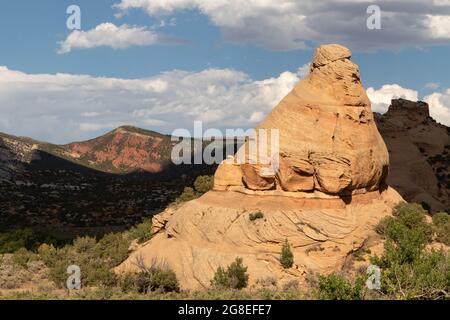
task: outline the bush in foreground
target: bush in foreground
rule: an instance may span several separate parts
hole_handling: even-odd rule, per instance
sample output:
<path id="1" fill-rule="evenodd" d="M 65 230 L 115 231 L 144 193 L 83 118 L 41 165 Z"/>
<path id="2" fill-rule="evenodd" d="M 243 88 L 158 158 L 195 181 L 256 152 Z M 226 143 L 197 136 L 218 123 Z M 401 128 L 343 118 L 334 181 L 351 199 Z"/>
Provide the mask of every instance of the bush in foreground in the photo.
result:
<path id="1" fill-rule="evenodd" d="M 386 239 L 383 256 L 379 257 L 372 257 L 372 263 L 382 268 L 381 285 L 381 293 L 388 297 L 396 299 L 429 299 L 450 298 L 450 257 L 448 253 L 443 251 L 429 251 L 425 249 L 427 244 L 431 242 L 432 236 L 432 228 L 430 224 L 426 223 L 424 210 L 419 205 L 409 204 L 403 204 L 396 207 L 394 211 L 394 217 L 390 217 L 381 221 L 377 229 Z"/>
<path id="2" fill-rule="evenodd" d="M 216 288 L 241 289 L 247 287 L 249 277 L 247 273 L 248 268 L 243 265 L 243 258 L 236 258 L 236 260 L 225 269 L 221 267 L 218 268 L 212 281 L 211 282 L 212 286 Z"/>
<path id="3" fill-rule="evenodd" d="M 258 211 L 254 213 L 250 213 L 249 215 L 249 219 L 250 221 L 254 221 L 258 219 L 262 219 L 264 218 L 264 214 L 260 211 Z"/>
<path id="4" fill-rule="evenodd" d="M 136 274 L 128 274 L 124 276 L 121 283 L 122 289 L 126 292 L 134 292 L 142 294 L 147 294 L 155 291 L 160 293 L 179 292 L 180 290 L 179 284 L 175 272 L 163 264 L 160 266 L 153 262 L 151 266 L 146 266 L 142 259 L 137 259 L 137 265 L 140 271 Z"/>
<path id="5" fill-rule="evenodd" d="M 436 240 L 448 246 L 450 246 L 450 215 L 444 212 L 440 212 L 433 215 L 433 222 L 436 234 Z"/>
<path id="6" fill-rule="evenodd" d="M 431 242 L 432 236 L 432 228 L 426 221 L 426 212 L 420 205 L 414 204 L 399 204 L 394 210 L 393 217 L 388 217 L 382 220 L 376 228 L 377 232 L 384 236 L 387 240 L 385 246 L 385 252 L 389 253 L 389 257 L 385 257 L 390 261 L 395 261 L 400 264 L 413 262 L 421 255 L 427 243 Z"/>
<path id="7" fill-rule="evenodd" d="M 280 262 L 284 269 L 288 269 L 292 267 L 294 263 L 294 256 L 289 244 L 287 239 L 283 245 L 280 257 Z"/>
<path id="8" fill-rule="evenodd" d="M 65 283 L 68 276 L 67 271 L 68 266 L 73 265 L 79 266 L 81 270 L 82 282 L 82 286 L 90 286 L 103 285 L 110 286 L 115 284 L 117 280 L 116 275 L 110 270 L 119 264 L 127 258 L 128 254 L 128 248 L 130 244 L 130 240 L 125 234 L 119 233 L 105 235 L 99 242 L 95 238 L 87 237 L 77 238 L 72 245 L 67 245 L 62 248 L 56 248 L 52 246 L 44 245 L 40 247 L 38 251 L 40 259 L 49 267 L 52 280 L 60 287 L 65 287 Z"/>
<path id="9" fill-rule="evenodd" d="M 322 300 L 359 300 L 363 299 L 364 295 L 364 280 L 361 276 L 357 278 L 354 284 L 349 281 L 343 277 L 335 274 L 332 274 L 327 276 L 319 276 L 318 278 L 317 289 L 315 293 L 315 298 Z"/>

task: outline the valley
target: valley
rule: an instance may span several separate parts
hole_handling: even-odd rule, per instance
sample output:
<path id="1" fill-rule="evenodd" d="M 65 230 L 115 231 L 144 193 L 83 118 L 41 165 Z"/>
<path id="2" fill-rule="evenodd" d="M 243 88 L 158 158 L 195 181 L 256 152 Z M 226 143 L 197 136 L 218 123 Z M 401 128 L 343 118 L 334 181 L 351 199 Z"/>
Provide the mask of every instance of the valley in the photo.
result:
<path id="1" fill-rule="evenodd" d="M 4 134 L 0 134 L 0 229 L 22 228 L 29 227 L 38 230 L 65 235 L 74 233 L 79 234 L 93 234 L 126 229 L 162 210 L 179 196 L 186 185 L 191 185 L 198 175 L 213 175 L 216 166 L 202 165 L 185 165 L 175 166 L 170 163 L 171 142 L 169 137 L 132 127 L 126 127 L 114 130 L 101 137 L 85 142 L 59 146 Z"/>

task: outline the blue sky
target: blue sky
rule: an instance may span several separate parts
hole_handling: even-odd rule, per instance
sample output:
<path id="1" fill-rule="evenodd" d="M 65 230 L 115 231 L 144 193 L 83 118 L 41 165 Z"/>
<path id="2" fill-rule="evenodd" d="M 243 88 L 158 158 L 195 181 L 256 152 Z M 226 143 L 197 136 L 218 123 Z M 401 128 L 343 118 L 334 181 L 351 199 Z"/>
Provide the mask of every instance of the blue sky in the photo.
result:
<path id="1" fill-rule="evenodd" d="M 164 132 L 180 127 L 189 127 L 190 122 L 210 112 L 203 120 L 213 126 L 222 123 L 249 126 L 271 110 L 270 103 L 276 103 L 303 74 L 297 70 L 310 62 L 314 47 L 321 43 L 336 42 L 346 45 L 354 52 L 353 60 L 360 65 L 364 86 L 373 89 L 374 108 L 383 109 L 392 95 L 434 101 L 437 119 L 448 125 L 450 94 L 450 4 L 437 3 L 433 0 L 411 1 L 407 8 L 404 1 L 370 1 L 366 4 L 356 1 L 328 0 L 329 6 L 313 5 L 303 8 L 299 1 L 251 0 L 243 6 L 234 0 L 218 0 L 219 7 L 203 0 L 139 0 L 74 0 L 4 1 L 0 4 L 0 38 L 2 42 L 0 53 L 0 66 L 4 66 L 3 81 L 6 86 L 0 93 L 0 130 L 19 135 L 27 135 L 60 143 L 93 137 L 123 123 L 132 124 Z M 82 32 L 87 33 L 104 23 L 135 30 L 134 38 L 118 49 L 111 45 L 92 44 L 90 48 L 83 48 L 71 40 L 70 52 L 58 53 L 60 42 L 67 41 L 72 32 L 66 28 L 66 7 L 76 3 L 81 9 Z M 226 109 L 229 102 L 246 111 L 247 123 L 241 114 L 217 116 L 212 113 L 225 113 L 207 105 L 215 102 L 212 93 L 199 100 L 199 95 L 208 88 L 220 94 L 220 107 Z M 368 15 L 364 9 L 369 4 L 378 2 L 382 12 L 382 30 L 369 30 L 364 26 Z M 133 91 L 126 79 L 156 83 L 166 82 L 162 88 L 152 87 L 151 93 Z M 109 107 L 111 93 L 105 89 L 105 82 L 119 81 L 121 105 Z M 183 88 L 172 101 L 169 93 L 163 94 L 175 82 Z M 92 90 L 83 91 L 83 98 L 77 99 L 77 88 L 83 88 L 83 80 L 92 84 Z M 144 31 L 157 38 L 144 44 L 136 44 Z M 48 87 L 53 85 L 76 101 L 69 102 Z M 181 122 L 173 122 L 173 114 L 192 113 Z M 254 90 L 251 103 L 245 105 L 244 91 Z M 86 75 L 90 77 L 67 79 L 55 74 Z M 262 100 L 257 94 L 267 94 L 267 90 L 273 95 Z M 193 100 L 188 99 L 186 92 L 195 92 Z M 90 42 L 102 41 L 98 33 Z M 192 77 L 196 82 L 186 84 Z M 78 110 L 76 104 L 86 107 Z M 394 86 L 382 89 L 386 85 Z"/>

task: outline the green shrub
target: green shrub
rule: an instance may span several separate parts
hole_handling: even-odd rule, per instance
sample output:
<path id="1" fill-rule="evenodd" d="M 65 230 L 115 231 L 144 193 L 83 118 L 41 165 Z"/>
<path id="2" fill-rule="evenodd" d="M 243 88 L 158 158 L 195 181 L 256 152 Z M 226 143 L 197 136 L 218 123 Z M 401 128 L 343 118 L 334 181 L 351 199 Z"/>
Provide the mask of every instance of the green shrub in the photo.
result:
<path id="1" fill-rule="evenodd" d="M 67 268 L 72 264 L 68 259 L 68 250 L 70 246 L 68 245 L 63 248 L 58 249 L 53 246 L 43 245 L 39 247 L 38 252 L 40 258 L 45 264 L 49 269 L 49 275 L 51 280 L 59 287 L 65 287 L 65 283 L 68 276 L 67 273 Z"/>
<path id="2" fill-rule="evenodd" d="M 147 293 L 153 291 L 168 292 L 179 291 L 179 286 L 178 281 L 175 274 L 172 270 L 166 269 L 166 270 L 158 268 L 152 268 L 145 272 L 140 272 L 137 276 L 137 281 L 136 285 L 139 293 Z"/>
<path id="3" fill-rule="evenodd" d="M 237 289 L 241 289 L 247 286 L 249 277 L 247 273 L 248 268 L 243 265 L 243 258 L 237 258 L 234 262 L 227 267 L 227 270 L 221 267 L 218 268 L 212 281 L 211 282 L 212 286 L 218 288 Z"/>
<path id="4" fill-rule="evenodd" d="M 210 176 L 201 176 L 197 177 L 194 183 L 194 187 L 197 192 L 201 194 L 203 194 L 209 191 L 213 188 L 214 182 L 214 178 Z"/>
<path id="5" fill-rule="evenodd" d="M 103 286 L 111 287 L 116 285 L 118 280 L 117 275 L 111 270 L 109 266 L 103 264 L 98 261 L 92 263 L 87 263 L 85 262 L 80 265 L 81 273 L 81 277 L 82 285 L 87 286 L 96 286 L 100 285 Z M 67 280 L 67 273 L 66 278 Z"/>
<path id="6" fill-rule="evenodd" d="M 198 193 L 197 195 L 193 188 L 189 187 L 185 187 L 183 192 L 175 201 L 175 203 L 181 203 L 193 200 L 194 199 L 198 198 Z"/>
<path id="7" fill-rule="evenodd" d="M 432 239 L 432 228 L 426 221 L 426 213 L 420 205 L 414 204 L 400 204 L 394 208 L 393 217 L 386 217 L 377 225 L 376 230 L 387 239 L 385 249 L 395 255 L 395 259 L 400 263 L 407 263 L 412 261 L 418 257 L 426 246 Z M 392 255 L 390 258 L 394 258 Z"/>
<path id="8" fill-rule="evenodd" d="M 249 214 L 249 217 L 250 221 L 254 221 L 258 219 L 262 219 L 264 218 L 264 214 L 260 211 L 257 211 L 257 212 Z"/>
<path id="9" fill-rule="evenodd" d="M 0 254 L 12 253 L 22 248 L 26 248 L 29 249 L 34 237 L 34 232 L 30 229 L 24 229 L 20 230 L 16 230 L 4 233 L 0 233 Z"/>
<path id="10" fill-rule="evenodd" d="M 28 262 L 37 260 L 38 256 L 34 253 L 24 248 L 21 248 L 15 252 L 12 259 L 13 259 L 14 263 L 18 265 L 26 268 L 28 263 Z"/>
<path id="11" fill-rule="evenodd" d="M 121 282 L 122 288 L 125 292 L 137 292 L 143 294 L 147 294 L 151 292 L 179 292 L 180 288 L 175 272 L 166 266 L 158 266 L 155 262 L 148 268 L 140 257 L 137 262 L 137 265 L 140 270 L 140 272 L 136 274 L 129 274 L 124 277 Z"/>
<path id="12" fill-rule="evenodd" d="M 44 243 L 51 244 L 56 246 L 64 243 L 59 241 L 53 237 L 40 233 L 35 232 L 29 228 L 25 229 L 21 229 L 5 232 L 0 233 L 0 254 L 13 253 L 22 248 L 24 248 L 30 251 L 36 251 L 39 246 Z"/>
<path id="13" fill-rule="evenodd" d="M 393 217 L 387 218 L 382 221 L 378 228 L 386 239 L 383 256 L 371 258 L 372 263 L 382 268 L 381 285 L 381 292 L 389 297 L 397 299 L 435 299 L 448 297 L 450 288 L 450 262 L 449 254 L 443 251 L 434 251 L 430 252 L 425 249 L 426 244 L 430 242 L 432 233 L 431 225 L 425 222 L 424 211 L 420 206 L 412 204 L 404 204 L 395 208 Z"/>
<path id="14" fill-rule="evenodd" d="M 97 242 L 96 239 L 89 237 L 81 237 L 74 240 L 73 245 L 67 245 L 62 248 L 56 248 L 52 246 L 45 245 L 41 246 L 38 250 L 39 255 L 49 269 L 49 273 L 52 280 L 60 287 L 65 287 L 65 283 L 68 276 L 67 269 L 70 265 L 76 265 L 80 267 L 81 271 L 81 280 L 83 286 L 95 286 L 102 285 L 109 286 L 114 285 L 117 281 L 117 276 L 110 270 L 127 258 L 130 241 L 124 234 L 119 233 L 115 234 L 112 233 L 105 236 Z"/>
<path id="15" fill-rule="evenodd" d="M 413 261 L 406 263 L 401 263 L 397 257 L 396 250 L 393 246 L 385 249 L 384 255 L 380 258 L 373 258 L 373 263 L 382 267 L 381 288 L 381 292 L 394 299 L 436 299 L 449 297 L 450 283 L 450 256 L 446 253 L 442 251 L 422 252 L 422 254 Z"/>
<path id="16" fill-rule="evenodd" d="M 289 244 L 287 239 L 283 245 L 280 257 L 280 262 L 284 269 L 288 269 L 292 267 L 294 263 L 294 256 Z"/>
<path id="17" fill-rule="evenodd" d="M 100 258 L 105 263 L 109 266 L 112 267 L 117 265 L 124 261 L 128 256 L 128 249 L 130 245 L 130 241 L 121 233 L 111 233 L 106 235 L 101 239 L 98 242 L 95 247 L 94 255 Z"/>
<path id="18" fill-rule="evenodd" d="M 450 215 L 444 212 L 440 212 L 433 215 L 433 221 L 434 227 L 436 234 L 436 240 L 449 246 L 450 246 Z"/>
<path id="19" fill-rule="evenodd" d="M 317 299 L 324 300 L 359 300 L 363 299 L 364 295 L 364 279 L 361 277 L 357 277 L 354 285 L 343 277 L 335 274 L 332 274 L 327 276 L 319 276 L 318 279 L 317 290 L 315 293 Z"/>
<path id="20" fill-rule="evenodd" d="M 181 195 L 175 200 L 174 204 L 178 204 L 196 199 L 213 188 L 214 181 L 212 176 L 198 176 L 194 182 L 194 187 L 185 187 Z"/>
<path id="21" fill-rule="evenodd" d="M 400 222 L 410 229 L 421 229 L 425 234 L 431 235 L 431 231 L 429 226 L 426 221 L 426 217 L 428 213 L 421 205 L 417 204 L 401 203 L 396 206 L 393 211 L 393 215 L 398 218 Z"/>
<path id="22" fill-rule="evenodd" d="M 74 240 L 73 245 L 73 249 L 79 254 L 92 252 L 95 247 L 97 243 L 96 239 L 88 236 L 84 236 L 86 237 L 79 237 Z"/>
<path id="23" fill-rule="evenodd" d="M 389 253 L 389 259 L 395 259 L 399 264 L 411 262 L 418 258 L 427 244 L 426 237 L 422 232 L 410 229 L 394 218 L 387 221 L 387 225 L 385 235 L 386 239 L 385 248 L 385 252 Z"/>
<path id="24" fill-rule="evenodd" d="M 145 243 L 145 242 L 149 241 L 152 237 L 152 219 L 148 218 L 130 230 L 130 239 L 133 240 L 137 240 L 139 244 Z"/>
<path id="25" fill-rule="evenodd" d="M 136 282 L 137 275 L 135 274 L 128 273 L 124 275 L 123 275 L 120 280 L 120 286 L 122 291 L 126 293 L 137 292 L 138 292 L 137 281 Z"/>

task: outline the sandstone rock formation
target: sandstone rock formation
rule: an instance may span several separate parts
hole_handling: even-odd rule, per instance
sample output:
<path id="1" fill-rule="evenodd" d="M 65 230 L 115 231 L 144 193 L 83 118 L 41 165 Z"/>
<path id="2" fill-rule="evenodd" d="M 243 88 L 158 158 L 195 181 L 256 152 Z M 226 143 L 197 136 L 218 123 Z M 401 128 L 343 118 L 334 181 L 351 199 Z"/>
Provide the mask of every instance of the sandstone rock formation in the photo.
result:
<path id="1" fill-rule="evenodd" d="M 348 194 L 376 190 L 385 182 L 388 166 L 388 152 L 374 121 L 369 100 L 361 83 L 358 66 L 350 61 L 351 51 L 339 45 L 326 45 L 316 50 L 311 66 L 310 74 L 292 90 L 257 128 L 255 139 L 258 141 L 260 129 L 266 129 L 267 133 L 272 129 L 279 129 L 278 155 L 271 149 L 272 145 L 268 143 L 268 153 L 276 156 L 278 161 L 276 170 L 270 170 L 274 163 L 262 158 L 260 154 L 252 153 L 247 142 L 239 151 L 245 155 L 240 162 L 242 180 L 237 178 L 237 165 L 229 160 L 222 164 L 216 174 L 215 190 L 224 190 L 244 184 L 248 190 L 272 190 L 279 189 L 291 192 L 310 192 L 317 191 L 329 194 Z"/>
<path id="2" fill-rule="evenodd" d="M 161 216 L 155 217 L 154 238 L 138 250 L 132 253 L 128 259 L 115 270 L 119 273 L 134 272 L 138 271 L 137 262 L 141 259 L 148 265 L 160 263 L 174 269 L 183 289 L 208 288 L 218 266 L 227 266 L 237 257 L 242 257 L 250 275 L 249 283 L 254 284 L 257 280 L 272 277 L 278 278 L 280 284 L 295 279 L 302 283 L 308 273 L 316 273 L 325 274 L 341 270 L 351 253 L 358 250 L 370 239 L 375 237 L 374 227 L 382 217 L 390 214 L 393 206 L 403 199 L 391 188 L 382 193 L 375 192 L 355 196 L 350 206 L 338 198 L 317 200 L 289 197 L 249 195 L 236 192 L 210 192 L 199 199 L 186 203 L 180 208 L 166 210 Z M 293 268 L 284 270 L 278 261 L 282 246 L 286 238 L 291 245 L 294 256 L 295 264 Z M 248 218 L 250 214 L 258 211 L 264 212 L 264 218 L 252 221 Z"/>
<path id="3" fill-rule="evenodd" d="M 379 129 L 388 147 L 390 156 L 390 172 L 387 182 L 398 191 L 407 201 L 420 203 L 432 212 L 441 211 L 450 211 L 450 128 L 435 122 L 429 115 L 429 106 L 423 102 L 414 102 L 403 99 L 394 99 L 387 113 L 382 115 L 376 114 L 376 121 Z"/>
<path id="4" fill-rule="evenodd" d="M 170 208 L 154 218 L 154 237 L 116 269 L 117 273 L 138 272 L 137 260 L 146 264 L 166 264 L 175 271 L 182 287 L 186 289 L 208 288 L 218 266 L 227 266 L 237 257 L 242 257 L 248 269 L 250 285 L 265 277 L 276 277 L 280 283 L 294 279 L 301 281 L 310 273 L 328 273 L 341 270 L 352 252 L 360 248 L 375 235 L 373 228 L 382 217 L 391 214 L 393 207 L 403 199 L 395 190 L 386 186 L 385 181 L 388 170 L 388 156 L 386 147 L 377 130 L 369 101 L 361 84 L 358 67 L 350 61 L 351 51 L 339 45 L 325 45 L 316 50 L 310 72 L 256 129 L 279 129 L 279 144 L 276 153 L 268 152 L 262 160 L 254 149 L 243 146 L 236 158 L 243 154 L 246 161 L 237 163 L 233 158 L 225 160 L 216 172 L 214 190 L 177 208 Z M 284 270 L 279 261 L 282 246 L 286 239 L 291 245 L 295 262 L 293 268 Z M 248 215 L 261 211 L 265 217 L 252 221 Z M 273 144 L 267 143 L 265 147 L 272 152 Z"/>

